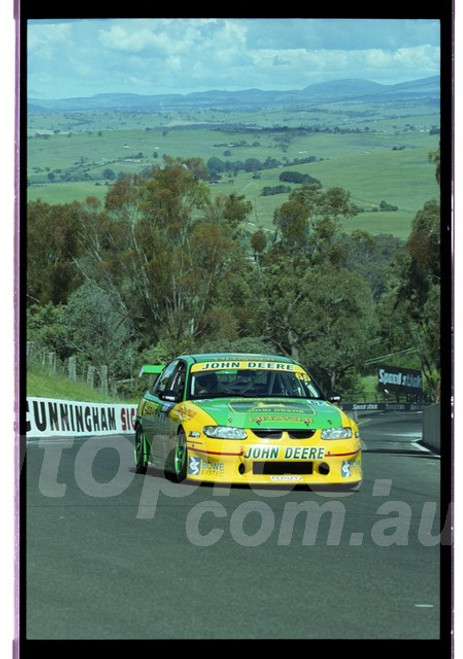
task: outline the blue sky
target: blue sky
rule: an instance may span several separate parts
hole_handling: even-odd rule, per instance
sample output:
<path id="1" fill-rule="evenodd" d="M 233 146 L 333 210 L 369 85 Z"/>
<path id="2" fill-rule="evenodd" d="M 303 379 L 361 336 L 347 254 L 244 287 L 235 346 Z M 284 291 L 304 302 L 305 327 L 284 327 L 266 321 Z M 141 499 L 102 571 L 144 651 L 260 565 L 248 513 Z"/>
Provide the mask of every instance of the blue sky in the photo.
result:
<path id="1" fill-rule="evenodd" d="M 109 92 L 127 92 L 140 94 L 181 93 L 214 89 L 232 90 L 252 88 L 267 90 L 301 89 L 313 83 L 346 78 L 362 78 L 385 84 L 394 84 L 438 74 L 440 69 L 440 33 L 438 20 L 425 19 L 197 19 L 115 19 L 40 20 L 28 21 L 27 67 L 28 71 L 28 95 L 38 99 L 86 96 Z"/>

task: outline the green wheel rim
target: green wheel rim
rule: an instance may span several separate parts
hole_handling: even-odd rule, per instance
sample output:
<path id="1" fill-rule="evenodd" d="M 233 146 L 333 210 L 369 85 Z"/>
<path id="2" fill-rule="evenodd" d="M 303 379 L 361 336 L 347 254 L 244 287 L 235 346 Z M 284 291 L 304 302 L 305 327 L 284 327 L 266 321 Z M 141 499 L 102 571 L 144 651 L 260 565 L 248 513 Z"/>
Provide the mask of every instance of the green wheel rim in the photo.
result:
<path id="1" fill-rule="evenodd" d="M 175 473 L 177 476 L 181 475 L 184 469 L 185 465 L 187 451 L 186 444 L 186 439 L 185 435 L 182 431 L 178 436 L 174 456 L 174 465 Z"/>

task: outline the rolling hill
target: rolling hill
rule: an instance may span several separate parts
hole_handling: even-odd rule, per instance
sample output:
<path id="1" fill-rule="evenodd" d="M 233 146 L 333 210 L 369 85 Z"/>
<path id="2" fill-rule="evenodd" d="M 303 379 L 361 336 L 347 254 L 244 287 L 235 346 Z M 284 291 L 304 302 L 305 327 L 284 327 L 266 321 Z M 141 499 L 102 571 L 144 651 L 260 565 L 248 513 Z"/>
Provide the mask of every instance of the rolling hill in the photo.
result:
<path id="1" fill-rule="evenodd" d="M 246 89 L 235 91 L 212 90 L 187 94 L 140 95 L 131 93 L 112 93 L 98 94 L 94 96 L 44 100 L 30 97 L 27 102 L 27 113 L 32 114 L 43 114 L 49 112 L 102 110 L 148 112 L 163 110 L 183 109 L 203 107 L 208 108 L 253 109 L 292 106 L 303 104 L 319 104 L 350 101 L 376 103 L 390 103 L 414 99 L 422 103 L 426 99 L 432 102 L 438 102 L 440 95 L 440 76 L 431 77 L 393 85 L 385 85 L 362 79 L 345 79 L 312 84 L 300 90 L 278 91 L 274 90 Z"/>

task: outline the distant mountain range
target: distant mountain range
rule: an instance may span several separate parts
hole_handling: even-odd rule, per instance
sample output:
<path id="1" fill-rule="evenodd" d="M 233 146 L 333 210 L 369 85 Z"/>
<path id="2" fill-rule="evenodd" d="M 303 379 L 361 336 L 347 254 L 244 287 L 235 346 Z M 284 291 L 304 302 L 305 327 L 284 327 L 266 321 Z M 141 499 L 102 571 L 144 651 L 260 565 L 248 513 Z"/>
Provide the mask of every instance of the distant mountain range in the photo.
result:
<path id="1" fill-rule="evenodd" d="M 386 103 L 417 100 L 438 103 L 440 96 L 440 76 L 430 77 L 393 85 L 386 85 L 361 79 L 346 79 L 313 84 L 300 90 L 278 91 L 265 91 L 257 89 L 246 89 L 239 91 L 227 91 L 215 90 L 185 94 L 140 95 L 131 93 L 104 93 L 89 97 L 82 97 L 48 100 L 29 98 L 27 102 L 27 111 L 31 114 L 70 111 L 96 111 L 100 110 L 113 111 L 147 112 L 173 110 L 207 108 L 253 109 L 305 105 L 317 105 L 336 102 L 363 102 Z"/>

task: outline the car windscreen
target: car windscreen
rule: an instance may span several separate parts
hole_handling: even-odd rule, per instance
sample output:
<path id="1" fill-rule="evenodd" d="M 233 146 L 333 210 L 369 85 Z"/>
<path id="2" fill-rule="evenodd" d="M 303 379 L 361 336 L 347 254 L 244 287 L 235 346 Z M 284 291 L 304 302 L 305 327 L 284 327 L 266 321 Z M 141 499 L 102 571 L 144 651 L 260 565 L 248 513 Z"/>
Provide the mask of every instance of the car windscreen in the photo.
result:
<path id="1" fill-rule="evenodd" d="M 241 363 L 232 365 L 213 363 L 196 364 L 192 367 L 189 380 L 187 398 L 202 398 L 239 396 L 252 397 L 323 398 L 321 391 L 308 374 L 299 365 L 276 362 L 265 363 L 263 367 L 255 366 L 253 362 L 249 363 Z"/>

